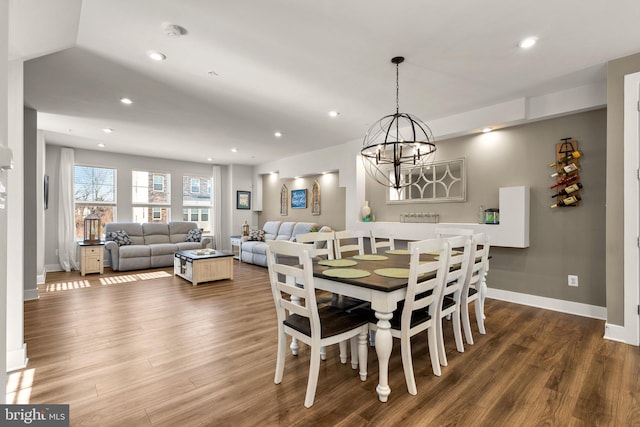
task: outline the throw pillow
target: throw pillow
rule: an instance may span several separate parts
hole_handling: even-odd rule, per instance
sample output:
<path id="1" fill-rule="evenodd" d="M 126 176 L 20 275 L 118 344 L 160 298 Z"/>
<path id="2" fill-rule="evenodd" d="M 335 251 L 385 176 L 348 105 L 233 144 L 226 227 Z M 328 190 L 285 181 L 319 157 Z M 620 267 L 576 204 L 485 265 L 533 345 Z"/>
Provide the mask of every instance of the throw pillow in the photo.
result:
<path id="1" fill-rule="evenodd" d="M 185 240 L 187 242 L 201 242 L 201 241 L 203 230 L 202 228 L 197 228 L 189 230 L 187 236 Z"/>
<path id="2" fill-rule="evenodd" d="M 265 241 L 265 231 L 263 230 L 251 230 L 249 233 L 248 240 L 251 241 Z"/>
<path id="3" fill-rule="evenodd" d="M 106 236 L 107 240 L 111 240 L 115 242 L 118 246 L 129 245 L 133 244 L 132 243 L 131 239 L 129 237 L 127 232 L 123 230 L 115 230 L 117 231 L 108 232 Z"/>

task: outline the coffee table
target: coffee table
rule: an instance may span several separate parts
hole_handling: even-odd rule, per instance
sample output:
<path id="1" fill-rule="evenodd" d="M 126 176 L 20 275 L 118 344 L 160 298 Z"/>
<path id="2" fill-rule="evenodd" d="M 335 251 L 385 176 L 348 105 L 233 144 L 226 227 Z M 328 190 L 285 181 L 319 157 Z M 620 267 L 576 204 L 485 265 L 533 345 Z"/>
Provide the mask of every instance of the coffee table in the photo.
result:
<path id="1" fill-rule="evenodd" d="M 200 283 L 217 280 L 228 279 L 233 280 L 233 253 L 222 251 L 209 251 L 185 250 L 174 253 L 174 274 L 192 282 L 193 286 L 197 286 Z"/>

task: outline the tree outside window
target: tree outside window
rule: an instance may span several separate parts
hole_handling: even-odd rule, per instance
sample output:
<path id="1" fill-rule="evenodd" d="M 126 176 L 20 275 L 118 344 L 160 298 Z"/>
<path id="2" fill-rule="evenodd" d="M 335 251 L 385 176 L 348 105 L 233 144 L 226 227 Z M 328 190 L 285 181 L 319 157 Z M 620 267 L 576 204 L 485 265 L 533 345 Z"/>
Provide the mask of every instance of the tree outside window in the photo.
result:
<path id="1" fill-rule="evenodd" d="M 75 228 L 75 235 L 78 240 L 84 238 L 84 218 L 89 214 L 94 213 L 99 216 L 103 227 L 100 231 L 101 238 L 104 239 L 104 224 L 115 221 L 116 205 L 116 170 L 112 168 L 104 168 L 79 165 L 74 165 L 74 194 L 75 206 L 74 210 Z"/>

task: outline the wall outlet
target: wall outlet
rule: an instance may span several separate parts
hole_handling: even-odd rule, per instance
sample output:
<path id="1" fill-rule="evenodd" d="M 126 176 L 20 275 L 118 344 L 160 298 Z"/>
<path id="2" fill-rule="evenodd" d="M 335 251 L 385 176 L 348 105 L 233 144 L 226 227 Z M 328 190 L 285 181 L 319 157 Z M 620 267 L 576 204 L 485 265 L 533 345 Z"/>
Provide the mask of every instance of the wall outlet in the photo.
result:
<path id="1" fill-rule="evenodd" d="M 568 275 L 568 286 L 577 287 L 578 287 L 579 283 L 578 276 L 576 275 Z"/>

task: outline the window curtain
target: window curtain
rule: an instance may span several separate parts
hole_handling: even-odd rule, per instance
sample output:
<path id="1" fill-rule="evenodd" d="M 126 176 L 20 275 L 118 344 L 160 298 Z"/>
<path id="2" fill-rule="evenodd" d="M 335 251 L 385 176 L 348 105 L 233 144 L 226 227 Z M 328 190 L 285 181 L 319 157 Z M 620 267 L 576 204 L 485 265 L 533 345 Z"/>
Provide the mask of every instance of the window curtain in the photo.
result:
<path id="1" fill-rule="evenodd" d="M 76 257 L 77 249 L 77 245 L 75 235 L 74 201 L 74 180 L 73 176 L 74 162 L 74 153 L 73 149 L 67 148 L 62 148 L 60 156 L 59 181 L 58 190 L 58 244 L 59 262 L 64 271 L 79 270 L 79 265 Z"/>
<path id="2" fill-rule="evenodd" d="M 222 237 L 221 235 L 222 223 L 221 191 L 221 166 L 213 166 L 213 177 L 212 175 L 213 190 L 212 194 L 213 198 L 213 230 L 214 248 L 218 249 L 222 249 Z"/>

